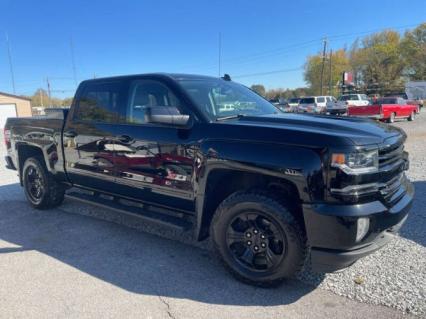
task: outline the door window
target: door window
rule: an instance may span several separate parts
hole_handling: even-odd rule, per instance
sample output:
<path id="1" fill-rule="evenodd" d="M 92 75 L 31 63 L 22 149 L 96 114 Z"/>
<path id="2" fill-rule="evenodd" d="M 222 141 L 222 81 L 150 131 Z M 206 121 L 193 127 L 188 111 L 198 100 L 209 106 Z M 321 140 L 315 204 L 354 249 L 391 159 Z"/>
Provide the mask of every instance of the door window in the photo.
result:
<path id="1" fill-rule="evenodd" d="M 170 107 L 170 113 L 176 114 L 176 110 L 181 108 L 181 104 L 177 98 L 169 88 L 159 82 L 150 80 L 138 80 L 133 82 L 130 88 L 129 101 L 125 116 L 127 123 L 145 124 L 146 122 L 145 115 L 147 107 L 153 108 L 158 107 Z"/>
<path id="2" fill-rule="evenodd" d="M 100 122 L 113 123 L 119 120 L 120 102 L 123 96 L 121 88 L 122 84 L 118 82 L 98 83 L 94 82 L 86 85 L 80 98 L 74 115 L 74 119 L 92 122 Z"/>

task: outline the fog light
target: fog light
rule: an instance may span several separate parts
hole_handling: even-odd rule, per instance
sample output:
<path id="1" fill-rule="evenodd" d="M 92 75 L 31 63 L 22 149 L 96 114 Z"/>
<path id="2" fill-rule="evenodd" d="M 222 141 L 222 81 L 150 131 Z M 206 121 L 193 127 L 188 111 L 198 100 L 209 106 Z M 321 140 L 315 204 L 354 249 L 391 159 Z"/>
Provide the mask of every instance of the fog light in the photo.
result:
<path id="1" fill-rule="evenodd" d="M 357 221 L 357 225 L 356 242 L 357 242 L 361 241 L 367 233 L 369 229 L 369 225 L 370 223 L 369 218 L 365 218 L 365 217 L 363 218 L 359 218 Z"/>

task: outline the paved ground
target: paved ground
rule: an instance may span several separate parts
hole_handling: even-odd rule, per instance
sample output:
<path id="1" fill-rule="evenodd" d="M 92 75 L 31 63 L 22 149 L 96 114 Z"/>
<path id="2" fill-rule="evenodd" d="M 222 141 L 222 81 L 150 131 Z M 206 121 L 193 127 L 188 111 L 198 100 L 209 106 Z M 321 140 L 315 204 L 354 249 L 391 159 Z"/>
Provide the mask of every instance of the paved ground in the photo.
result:
<path id="1" fill-rule="evenodd" d="M 244 285 L 232 279 L 202 245 L 195 245 L 185 236 L 147 225 L 141 225 L 138 221 L 120 217 L 93 207 L 69 201 L 58 209 L 42 212 L 31 209 L 26 203 L 14 172 L 5 170 L 0 167 L 0 318 L 7 318 L 93 317 L 116 318 L 334 318 L 389 318 L 412 317 L 392 308 L 371 305 L 351 300 L 320 288 L 293 280 L 277 289 L 262 289 Z"/>

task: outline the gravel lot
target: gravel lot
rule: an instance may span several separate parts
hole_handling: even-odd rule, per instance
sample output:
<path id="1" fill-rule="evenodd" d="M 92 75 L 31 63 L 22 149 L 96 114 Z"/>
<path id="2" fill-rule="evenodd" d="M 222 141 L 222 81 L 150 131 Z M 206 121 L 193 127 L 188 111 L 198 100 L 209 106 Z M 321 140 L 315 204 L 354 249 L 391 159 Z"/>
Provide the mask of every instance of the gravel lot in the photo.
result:
<path id="1" fill-rule="evenodd" d="M 319 287 L 349 298 L 364 302 L 384 305 L 396 308 L 406 313 L 411 313 L 421 316 L 426 316 L 426 183 L 426 113 L 424 110 L 414 122 L 409 122 L 404 120 L 398 121 L 394 125 L 403 128 L 408 136 L 406 148 L 410 154 L 411 165 L 408 174 L 415 186 L 416 192 L 415 200 L 409 217 L 400 232 L 400 236 L 396 236 L 394 240 L 382 249 L 358 262 L 344 271 L 323 276 L 318 274 L 307 273 L 301 274 L 301 280 L 310 284 L 319 284 Z M 355 280 L 363 283 L 356 285 Z"/>
<path id="2" fill-rule="evenodd" d="M 339 273 L 325 275 L 306 272 L 301 275 L 300 281 L 294 280 L 279 288 L 265 290 L 244 285 L 232 279 L 210 255 L 205 244 L 192 243 L 189 234 L 182 234 L 145 224 L 141 224 L 139 220 L 121 216 L 86 205 L 67 200 L 60 208 L 45 212 L 35 211 L 26 204 L 22 190 L 17 183 L 16 174 L 0 166 L 0 276 L 0 317 L 133 317 L 156 318 L 275 318 L 279 317 L 298 318 L 363 318 L 370 317 L 379 318 L 424 317 L 426 313 L 426 170 L 426 111 L 414 123 L 403 121 L 394 124 L 403 128 L 409 136 L 407 146 L 411 159 L 410 177 L 416 186 L 416 198 L 410 217 L 398 236 L 383 249 Z M 0 156 L 4 151 L 0 142 Z"/>

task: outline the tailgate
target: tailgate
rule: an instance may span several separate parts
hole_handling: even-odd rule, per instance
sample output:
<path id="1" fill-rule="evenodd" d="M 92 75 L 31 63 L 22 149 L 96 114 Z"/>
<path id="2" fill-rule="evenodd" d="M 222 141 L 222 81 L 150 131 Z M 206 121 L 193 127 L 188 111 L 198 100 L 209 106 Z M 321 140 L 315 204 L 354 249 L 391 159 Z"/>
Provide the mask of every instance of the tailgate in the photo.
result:
<path id="1" fill-rule="evenodd" d="M 367 116 L 365 117 L 373 116 L 377 116 L 381 115 L 381 106 L 379 105 L 368 105 L 364 106 L 349 106 L 348 109 L 348 114 L 351 116 Z"/>

